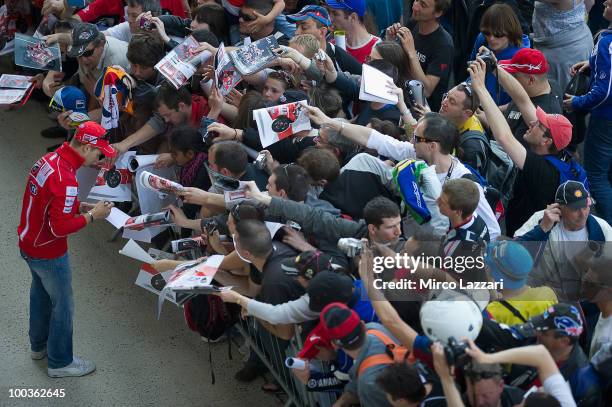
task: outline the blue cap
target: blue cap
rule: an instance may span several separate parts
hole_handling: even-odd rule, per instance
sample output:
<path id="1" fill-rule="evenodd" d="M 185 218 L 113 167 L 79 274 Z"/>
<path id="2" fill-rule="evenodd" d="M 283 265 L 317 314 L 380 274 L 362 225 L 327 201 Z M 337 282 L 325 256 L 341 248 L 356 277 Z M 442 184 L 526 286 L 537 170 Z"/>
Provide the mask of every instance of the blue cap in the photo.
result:
<path id="1" fill-rule="evenodd" d="M 301 9 L 298 13 L 286 16 L 286 18 L 289 22 L 294 23 L 297 21 L 302 21 L 307 19 L 312 18 L 322 23 L 326 27 L 330 27 L 331 23 L 328 12 L 324 7 L 313 5 L 307 5 Z"/>
<path id="2" fill-rule="evenodd" d="M 77 113 L 88 114 L 87 105 L 87 98 L 82 90 L 73 86 L 66 86 L 56 91 L 50 103 L 50 107 L 54 110 L 61 112 L 70 110 Z"/>
<path id="3" fill-rule="evenodd" d="M 346 10 L 350 12 L 355 12 L 358 16 L 363 17 L 366 11 L 366 4 L 365 0 L 326 0 L 327 6 L 333 9 L 339 9 Z"/>
<path id="4" fill-rule="evenodd" d="M 498 282 L 503 279 L 503 288 L 512 289 L 517 289 L 524 286 L 527 278 L 533 267 L 534 263 L 529 251 L 522 244 L 512 241 L 504 240 L 490 243 L 487 248 L 487 251 L 484 259 L 491 272 L 493 279 Z"/>

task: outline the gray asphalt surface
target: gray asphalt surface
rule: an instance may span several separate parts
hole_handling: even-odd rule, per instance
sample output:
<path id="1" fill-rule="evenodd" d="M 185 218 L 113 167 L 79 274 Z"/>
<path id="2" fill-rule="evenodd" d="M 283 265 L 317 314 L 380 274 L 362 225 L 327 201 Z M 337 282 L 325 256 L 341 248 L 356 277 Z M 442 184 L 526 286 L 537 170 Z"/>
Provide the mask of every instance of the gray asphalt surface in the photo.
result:
<path id="1" fill-rule="evenodd" d="M 198 335 L 188 330 L 183 320 L 182 310 L 170 303 L 165 304 L 160 321 L 156 321 L 156 296 L 134 285 L 138 270 L 138 263 L 117 253 L 125 241 L 107 242 L 114 229 L 106 222 L 99 222 L 72 236 L 69 241 L 75 300 L 74 354 L 91 359 L 97 363 L 97 372 L 82 378 L 50 379 L 46 373 L 46 360 L 34 362 L 30 358 L 28 335 L 28 318 L 30 274 L 26 264 L 19 256 L 16 231 L 27 173 L 35 161 L 43 155 L 46 147 L 59 141 L 42 139 L 39 135 L 40 130 L 51 125 L 45 106 L 37 101 L 31 101 L 23 108 L 11 111 L 0 110 L 0 205 L 2 216 L 0 223 L 0 381 L 0 406 L 262 406 L 278 406 L 278 401 L 260 390 L 260 380 L 248 386 L 235 381 L 232 376 L 242 365 L 242 355 L 233 347 L 233 360 L 227 359 L 227 343 L 213 344 L 212 348 L 216 385 L 211 385 L 207 345 L 201 341 Z M 9 397 L 9 390 L 17 388 L 40 389 L 64 389 L 66 397 L 49 399 L 18 399 Z"/>

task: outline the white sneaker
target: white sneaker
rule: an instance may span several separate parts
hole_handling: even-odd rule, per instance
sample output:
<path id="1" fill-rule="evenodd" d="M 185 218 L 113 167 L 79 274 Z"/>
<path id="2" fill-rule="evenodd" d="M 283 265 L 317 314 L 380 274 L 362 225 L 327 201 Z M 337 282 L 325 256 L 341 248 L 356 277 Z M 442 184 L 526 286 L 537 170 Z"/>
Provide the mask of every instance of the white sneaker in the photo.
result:
<path id="1" fill-rule="evenodd" d="M 40 360 L 44 359 L 47 355 L 47 349 L 46 347 L 41 351 L 37 351 L 39 352 L 33 351 L 31 351 L 31 359 L 34 360 Z"/>
<path id="2" fill-rule="evenodd" d="M 77 377 L 84 376 L 91 373 L 96 370 L 95 364 L 91 361 L 90 361 L 76 357 L 73 357 L 72 363 L 62 368 L 54 369 L 48 368 L 48 376 L 53 378 L 66 377 Z"/>

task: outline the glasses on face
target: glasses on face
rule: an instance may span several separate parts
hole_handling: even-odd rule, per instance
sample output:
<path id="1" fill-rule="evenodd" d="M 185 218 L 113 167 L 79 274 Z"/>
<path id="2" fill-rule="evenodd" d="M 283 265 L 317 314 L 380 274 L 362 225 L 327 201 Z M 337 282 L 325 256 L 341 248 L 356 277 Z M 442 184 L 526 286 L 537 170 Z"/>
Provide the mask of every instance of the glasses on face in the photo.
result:
<path id="1" fill-rule="evenodd" d="M 485 29 L 482 33 L 484 37 L 488 37 L 492 36 L 496 38 L 502 38 L 506 36 L 506 33 L 500 32 L 493 32 L 486 30 Z"/>
<path id="2" fill-rule="evenodd" d="M 241 10 L 239 13 L 239 18 L 246 22 L 251 22 L 256 20 L 256 16 L 243 13 Z"/>
<path id="3" fill-rule="evenodd" d="M 413 133 L 413 143 L 427 142 L 431 142 L 431 140 L 426 139 L 428 138 L 418 136 L 415 130 Z"/>
<path id="4" fill-rule="evenodd" d="M 529 127 L 533 129 L 533 128 L 538 127 L 543 133 L 543 137 L 552 139 L 552 137 L 549 131 L 549 129 L 542 124 L 537 120 L 529 123 Z"/>
<path id="5" fill-rule="evenodd" d="M 83 53 L 79 56 L 84 58 L 91 57 L 95 51 L 95 47 L 91 49 L 89 49 L 83 52 Z"/>

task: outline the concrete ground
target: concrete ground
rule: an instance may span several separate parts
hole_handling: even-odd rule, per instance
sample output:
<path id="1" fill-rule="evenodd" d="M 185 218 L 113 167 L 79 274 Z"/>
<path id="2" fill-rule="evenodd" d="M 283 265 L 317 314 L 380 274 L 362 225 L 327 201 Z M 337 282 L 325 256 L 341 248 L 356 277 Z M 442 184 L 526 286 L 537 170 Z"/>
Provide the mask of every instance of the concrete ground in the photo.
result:
<path id="1" fill-rule="evenodd" d="M 233 361 L 227 358 L 227 343 L 213 344 L 212 348 L 216 385 L 212 386 L 207 345 L 193 332 L 189 331 L 184 322 L 181 310 L 169 302 L 165 304 L 160 321 L 156 320 L 156 296 L 134 285 L 138 270 L 138 263 L 117 253 L 125 241 L 107 242 L 114 229 L 106 222 L 99 222 L 83 230 L 69 239 L 75 301 L 74 340 L 74 354 L 96 361 L 97 371 L 83 378 L 50 379 L 46 373 L 46 360 L 34 362 L 29 358 L 28 319 L 30 273 L 25 263 L 19 256 L 16 231 L 27 174 L 34 162 L 45 153 L 45 148 L 58 141 L 41 139 L 38 132 L 52 124 L 42 103 L 30 101 L 25 107 L 12 111 L 0 110 L 0 206 L 3 219 L 0 223 L 0 357 L 0 406 L 243 406 L 275 406 L 278 401 L 260 390 L 261 382 L 245 385 L 235 381 L 232 376 L 241 366 L 242 355 L 233 347 Z M 66 397 L 49 399 L 18 399 L 9 397 L 9 389 L 64 389 Z"/>

